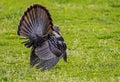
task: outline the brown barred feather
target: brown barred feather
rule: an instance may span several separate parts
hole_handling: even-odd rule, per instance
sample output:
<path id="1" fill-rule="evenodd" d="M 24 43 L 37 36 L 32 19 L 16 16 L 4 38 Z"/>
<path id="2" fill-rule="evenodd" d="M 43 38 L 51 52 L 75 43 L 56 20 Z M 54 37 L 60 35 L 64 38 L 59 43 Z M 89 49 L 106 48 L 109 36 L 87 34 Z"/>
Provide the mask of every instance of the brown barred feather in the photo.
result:
<path id="1" fill-rule="evenodd" d="M 39 35 L 43 35 L 51 33 L 53 30 L 53 25 L 51 16 L 48 10 L 43 6 L 38 4 L 35 4 L 33 5 L 28 8 L 27 9 L 24 13 L 22 17 L 21 18 L 18 28 L 18 33 L 17 31 L 18 35 L 24 36 L 28 38 L 31 37 L 28 35 L 33 35 L 33 36 L 37 34 Z"/>

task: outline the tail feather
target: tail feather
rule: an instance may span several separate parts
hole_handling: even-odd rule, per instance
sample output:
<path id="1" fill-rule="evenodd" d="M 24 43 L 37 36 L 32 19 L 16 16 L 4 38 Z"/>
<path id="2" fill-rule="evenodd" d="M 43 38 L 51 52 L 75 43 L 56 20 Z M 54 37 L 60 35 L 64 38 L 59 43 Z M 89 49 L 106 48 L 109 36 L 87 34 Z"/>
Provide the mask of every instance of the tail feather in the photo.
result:
<path id="1" fill-rule="evenodd" d="M 19 35 L 29 38 L 32 36 L 41 35 L 41 36 L 47 34 L 47 33 L 51 33 L 53 30 L 53 25 L 51 16 L 48 10 L 44 7 L 38 4 L 34 4 L 34 5 L 29 7 L 24 13 L 20 21 L 20 23 L 18 27 L 18 33 L 17 31 L 18 35 Z"/>

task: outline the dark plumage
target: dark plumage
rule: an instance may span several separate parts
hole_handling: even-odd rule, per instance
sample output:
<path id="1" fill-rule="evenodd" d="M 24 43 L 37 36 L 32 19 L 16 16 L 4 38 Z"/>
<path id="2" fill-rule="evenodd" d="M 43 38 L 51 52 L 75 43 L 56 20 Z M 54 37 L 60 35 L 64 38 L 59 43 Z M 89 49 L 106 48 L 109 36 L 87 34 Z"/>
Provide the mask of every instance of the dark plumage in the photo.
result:
<path id="1" fill-rule="evenodd" d="M 17 33 L 18 35 L 26 37 L 28 40 L 22 43 L 27 47 L 32 47 L 31 52 L 30 61 L 30 65 L 32 66 L 36 66 L 42 70 L 49 69 L 56 65 L 61 58 L 63 57 L 64 61 L 68 62 L 67 61 L 66 48 L 67 48 L 63 38 L 60 32 L 60 30 L 58 26 L 53 26 L 52 20 L 51 16 L 49 12 L 46 8 L 41 5 L 37 4 L 33 4 L 35 5 L 30 6 L 24 13 L 21 19 L 19 24 Z"/>

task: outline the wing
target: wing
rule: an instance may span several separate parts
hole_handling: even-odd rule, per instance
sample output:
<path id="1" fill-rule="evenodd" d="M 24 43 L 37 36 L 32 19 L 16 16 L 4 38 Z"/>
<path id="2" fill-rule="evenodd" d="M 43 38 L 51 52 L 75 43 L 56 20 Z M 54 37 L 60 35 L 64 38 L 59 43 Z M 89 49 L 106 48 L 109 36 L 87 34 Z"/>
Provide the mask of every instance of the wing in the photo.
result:
<path id="1" fill-rule="evenodd" d="M 42 45 L 35 48 L 34 50 L 34 54 L 32 54 L 36 56 L 32 57 L 31 55 L 31 61 L 32 61 L 31 65 L 33 65 L 37 64 L 37 67 L 43 69 L 41 70 L 49 69 L 55 66 L 62 57 L 64 57 L 64 56 L 66 52 L 66 43 L 65 45 L 64 41 L 57 40 L 57 39 L 54 34 L 51 34 L 49 38 L 49 40 L 45 41 Z"/>
<path id="2" fill-rule="evenodd" d="M 33 48 L 35 47 L 32 48 L 30 60 L 30 65 L 33 66 L 37 66 L 37 68 L 41 68 L 39 69 L 44 70 L 49 69 L 55 66 L 58 62 L 60 58 L 58 57 L 53 53 L 51 51 L 49 47 L 49 43 L 48 42 L 44 42 L 46 43 L 42 43 L 44 44 L 40 46 L 42 47 Z"/>

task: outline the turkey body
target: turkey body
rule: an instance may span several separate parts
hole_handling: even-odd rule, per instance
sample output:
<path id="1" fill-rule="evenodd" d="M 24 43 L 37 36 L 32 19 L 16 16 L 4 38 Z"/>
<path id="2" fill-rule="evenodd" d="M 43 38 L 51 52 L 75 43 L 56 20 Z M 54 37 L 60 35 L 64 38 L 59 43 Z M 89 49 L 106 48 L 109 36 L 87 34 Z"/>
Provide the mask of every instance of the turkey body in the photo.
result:
<path id="1" fill-rule="evenodd" d="M 17 33 L 18 35 L 26 37 L 28 40 L 24 42 L 23 42 L 26 47 L 32 47 L 31 51 L 30 60 L 30 64 L 32 67 L 35 66 L 40 69 L 43 70 L 49 69 L 55 66 L 62 57 L 67 63 L 67 59 L 66 48 L 67 50 L 66 44 L 59 30 L 55 28 L 57 27 L 60 28 L 57 26 L 53 26 L 52 20 L 51 16 L 49 12 L 46 8 L 41 5 L 37 4 L 33 4 L 35 5 L 30 6 L 24 13 L 20 21 L 20 24 L 19 24 Z"/>

